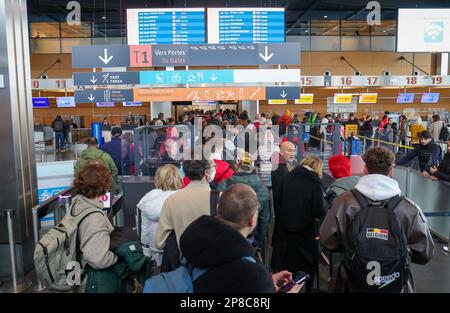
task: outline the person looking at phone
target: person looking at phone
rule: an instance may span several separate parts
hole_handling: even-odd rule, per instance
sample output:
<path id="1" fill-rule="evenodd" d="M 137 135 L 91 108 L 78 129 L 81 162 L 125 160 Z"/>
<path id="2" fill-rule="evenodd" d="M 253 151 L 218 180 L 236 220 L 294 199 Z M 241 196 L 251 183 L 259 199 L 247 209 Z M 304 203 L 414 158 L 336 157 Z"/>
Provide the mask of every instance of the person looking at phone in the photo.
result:
<path id="1" fill-rule="evenodd" d="M 216 217 L 203 215 L 187 227 L 180 239 L 180 245 L 181 253 L 193 267 L 208 268 L 207 272 L 194 281 L 194 293 L 274 293 L 292 281 L 292 273 L 283 271 L 272 275 L 256 256 L 256 252 L 246 237 L 253 232 L 257 224 L 259 203 L 256 193 L 250 186 L 243 184 L 234 184 L 223 192 L 220 198 Z M 288 292 L 297 294 L 300 290 L 303 284 L 293 284 L 292 288 Z"/>

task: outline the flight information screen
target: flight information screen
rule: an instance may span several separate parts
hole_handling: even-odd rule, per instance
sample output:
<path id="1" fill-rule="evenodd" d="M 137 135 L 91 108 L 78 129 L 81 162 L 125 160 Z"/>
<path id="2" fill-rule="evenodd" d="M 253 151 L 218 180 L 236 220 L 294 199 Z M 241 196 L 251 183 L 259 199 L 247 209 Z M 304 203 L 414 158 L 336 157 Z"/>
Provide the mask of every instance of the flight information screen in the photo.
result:
<path id="1" fill-rule="evenodd" d="M 157 44 L 201 44 L 205 43 L 206 34 L 205 33 L 205 8 L 194 8 L 190 9 L 127 9 L 127 27 L 128 45 Z"/>
<path id="2" fill-rule="evenodd" d="M 285 41 L 285 17 L 284 8 L 208 8 L 208 43 L 230 44 L 261 43 L 280 43 Z"/>

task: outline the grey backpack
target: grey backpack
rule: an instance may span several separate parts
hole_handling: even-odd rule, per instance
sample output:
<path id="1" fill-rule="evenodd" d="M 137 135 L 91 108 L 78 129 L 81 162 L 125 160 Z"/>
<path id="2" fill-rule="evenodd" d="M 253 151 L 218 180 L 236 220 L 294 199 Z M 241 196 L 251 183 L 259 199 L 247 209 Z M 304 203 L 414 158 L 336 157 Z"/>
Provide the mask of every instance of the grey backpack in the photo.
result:
<path id="1" fill-rule="evenodd" d="M 72 209 L 77 200 L 74 200 L 62 220 L 45 234 L 44 234 L 35 247 L 34 256 L 34 261 L 37 278 L 50 290 L 60 292 L 67 292 L 72 291 L 77 285 L 72 282 L 74 278 L 74 270 L 78 267 L 81 271 L 81 260 L 80 241 L 78 235 L 78 228 L 82 221 L 88 216 L 95 213 L 104 214 L 95 208 L 87 209 L 77 215 L 72 215 Z"/>

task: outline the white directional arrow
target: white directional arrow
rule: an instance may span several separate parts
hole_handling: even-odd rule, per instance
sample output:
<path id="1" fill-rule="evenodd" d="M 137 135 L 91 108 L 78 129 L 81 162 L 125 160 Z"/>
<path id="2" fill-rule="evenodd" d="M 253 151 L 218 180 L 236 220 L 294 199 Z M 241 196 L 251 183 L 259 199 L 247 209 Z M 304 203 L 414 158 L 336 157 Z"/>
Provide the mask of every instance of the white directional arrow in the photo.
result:
<path id="1" fill-rule="evenodd" d="M 90 97 L 87 98 L 91 101 L 92 101 L 96 98 L 94 97 L 93 96 L 91 92 Z"/>
<path id="2" fill-rule="evenodd" d="M 289 94 L 285 93 L 285 90 L 284 90 L 281 91 L 283 92 L 279 95 L 283 98 L 284 98 Z"/>
<path id="3" fill-rule="evenodd" d="M 217 80 L 217 76 L 213 73 L 211 77 L 210 76 L 210 80 L 214 82 L 215 81 Z"/>
<path id="4" fill-rule="evenodd" d="M 97 80 L 94 75 L 90 81 L 94 84 L 95 84 Z"/>
<path id="5" fill-rule="evenodd" d="M 268 46 L 265 46 L 265 53 L 264 55 L 260 53 L 259 54 L 260 57 L 266 62 L 267 62 L 272 58 L 274 54 L 272 52 L 269 56 L 268 51 Z"/>
<path id="6" fill-rule="evenodd" d="M 113 56 L 109 56 L 108 58 L 108 49 L 105 48 L 104 51 L 104 57 L 100 56 L 99 55 L 99 59 L 103 62 L 105 63 L 103 64 L 108 64 L 113 58 Z"/>

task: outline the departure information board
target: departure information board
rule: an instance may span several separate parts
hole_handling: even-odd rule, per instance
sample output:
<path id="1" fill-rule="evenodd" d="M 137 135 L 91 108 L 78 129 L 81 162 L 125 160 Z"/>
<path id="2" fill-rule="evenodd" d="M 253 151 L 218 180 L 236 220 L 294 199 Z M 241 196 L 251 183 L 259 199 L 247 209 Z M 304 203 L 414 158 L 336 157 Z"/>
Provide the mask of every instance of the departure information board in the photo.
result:
<path id="1" fill-rule="evenodd" d="M 249 43 L 279 43 L 285 41 L 285 26 L 284 22 L 285 18 L 284 8 L 208 8 L 208 43 L 232 44 Z"/>
<path id="2" fill-rule="evenodd" d="M 128 45 L 161 44 L 204 44 L 206 36 L 205 31 L 205 8 L 191 8 L 189 9 L 127 9 L 127 27 Z"/>

